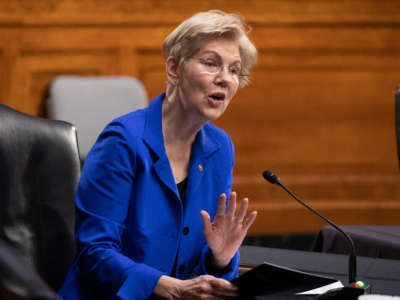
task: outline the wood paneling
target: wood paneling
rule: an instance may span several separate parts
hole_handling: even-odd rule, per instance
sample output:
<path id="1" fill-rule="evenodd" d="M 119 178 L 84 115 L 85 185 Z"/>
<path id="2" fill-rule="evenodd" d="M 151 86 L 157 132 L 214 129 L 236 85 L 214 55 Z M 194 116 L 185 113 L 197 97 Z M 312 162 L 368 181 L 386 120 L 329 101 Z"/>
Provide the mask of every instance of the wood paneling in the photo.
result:
<path id="1" fill-rule="evenodd" d="M 4 51 L 1 47 L 0 49 L 0 70 L 3 70 L 3 72 L 0 72 L 0 82 L 5 82 L 6 78 L 8 77 L 10 77 L 5 74 L 4 70 L 8 69 L 6 66 Z M 0 99 L 6 99 L 7 97 L 7 92 L 3 87 L 0 91 Z"/>
<path id="2" fill-rule="evenodd" d="M 235 188 L 242 196 L 249 196 L 252 208 L 259 210 L 260 214 L 250 232 L 262 233 L 316 232 L 323 224 L 277 187 L 267 184 L 260 175 L 265 168 L 276 171 L 284 182 L 300 197 L 340 224 L 397 224 L 400 213 L 400 176 L 397 164 L 394 124 L 394 91 L 400 80 L 400 4 L 398 0 L 335 0 L 277 1 L 269 0 L 173 1 L 117 0 L 111 1 L 91 0 L 0 1 L 0 101 L 22 111 L 38 116 L 46 116 L 47 90 L 55 76 L 63 74 L 102 75 L 127 75 L 139 78 L 146 86 L 149 96 L 153 97 L 165 89 L 165 71 L 161 50 L 162 41 L 177 24 L 195 12 L 215 8 L 242 13 L 253 28 L 251 37 L 260 51 L 259 62 L 253 72 L 250 86 L 240 90 L 225 115 L 216 123 L 230 134 L 236 147 Z"/>

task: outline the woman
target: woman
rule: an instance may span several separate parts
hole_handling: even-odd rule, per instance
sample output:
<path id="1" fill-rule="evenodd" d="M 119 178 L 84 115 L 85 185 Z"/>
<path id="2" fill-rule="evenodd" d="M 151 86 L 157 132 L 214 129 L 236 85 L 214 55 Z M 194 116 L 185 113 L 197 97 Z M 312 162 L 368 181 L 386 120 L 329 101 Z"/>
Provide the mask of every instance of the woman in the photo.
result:
<path id="1" fill-rule="evenodd" d="M 218 299 L 237 296 L 237 288 L 229 282 L 237 275 L 239 256 L 238 250 L 249 228 L 256 218 L 256 211 L 246 216 L 248 200 L 243 198 L 240 208 L 236 209 L 236 193 L 230 193 L 234 160 L 234 150 L 230 139 L 226 133 L 209 123 L 222 115 L 239 87 L 247 83 L 249 70 L 256 60 L 258 53 L 247 37 L 246 26 L 238 16 L 217 11 L 210 11 L 192 16 L 175 29 L 164 41 L 163 51 L 166 62 L 167 92 L 153 99 L 148 108 L 127 114 L 111 122 L 101 134 L 86 160 L 76 196 L 77 213 L 76 224 L 77 256 L 59 294 L 66 299 L 146 299 L 152 296 L 164 299 Z"/>

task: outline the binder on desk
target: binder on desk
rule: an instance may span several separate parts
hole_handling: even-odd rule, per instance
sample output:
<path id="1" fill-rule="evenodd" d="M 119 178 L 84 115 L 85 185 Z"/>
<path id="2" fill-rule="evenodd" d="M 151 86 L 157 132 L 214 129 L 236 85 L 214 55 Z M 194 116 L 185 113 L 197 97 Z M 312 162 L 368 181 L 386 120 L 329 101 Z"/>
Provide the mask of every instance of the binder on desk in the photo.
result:
<path id="1" fill-rule="evenodd" d="M 310 294 L 320 294 L 328 289 L 343 286 L 340 281 L 332 278 L 305 272 L 265 262 L 242 274 L 231 282 L 239 288 L 239 290 L 241 299 L 250 299 L 256 296 L 263 295 L 289 295 L 309 293 Z M 320 290 L 314 290 L 319 288 L 323 288 Z"/>

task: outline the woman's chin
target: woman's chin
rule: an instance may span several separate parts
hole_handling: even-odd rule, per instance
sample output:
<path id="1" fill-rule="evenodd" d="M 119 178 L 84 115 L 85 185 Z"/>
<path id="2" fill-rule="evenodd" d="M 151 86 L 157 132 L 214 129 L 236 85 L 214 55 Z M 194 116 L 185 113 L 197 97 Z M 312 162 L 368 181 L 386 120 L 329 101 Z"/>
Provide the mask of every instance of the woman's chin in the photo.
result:
<path id="1" fill-rule="evenodd" d="M 216 109 L 216 108 L 211 109 L 207 109 L 204 115 L 205 115 L 207 120 L 210 121 L 214 121 L 220 118 L 223 114 L 225 110 L 225 109 L 221 107 L 221 108 Z"/>

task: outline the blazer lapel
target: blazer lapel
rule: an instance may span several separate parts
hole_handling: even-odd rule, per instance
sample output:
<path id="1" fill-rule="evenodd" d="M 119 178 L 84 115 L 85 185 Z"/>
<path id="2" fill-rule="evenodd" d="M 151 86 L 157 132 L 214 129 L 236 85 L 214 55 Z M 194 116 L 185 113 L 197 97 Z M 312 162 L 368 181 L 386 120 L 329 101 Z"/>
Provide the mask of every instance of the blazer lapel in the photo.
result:
<path id="1" fill-rule="evenodd" d="M 162 102 L 165 94 L 163 93 L 152 100 L 146 112 L 146 118 L 143 139 L 145 143 L 151 150 L 155 156 L 155 163 L 153 164 L 153 168 L 156 174 L 159 179 L 170 191 L 174 193 L 177 198 L 179 198 L 177 188 L 168 159 L 166 155 L 163 138 L 162 129 Z"/>
<path id="2" fill-rule="evenodd" d="M 165 150 L 162 132 L 162 102 L 165 95 L 164 93 L 152 100 L 146 112 L 146 118 L 143 139 L 146 144 L 151 150 L 155 157 L 153 168 L 160 181 L 179 199 L 179 193 L 173 176 L 171 167 Z M 207 168 L 211 167 L 206 163 L 209 156 L 221 147 L 209 126 L 207 123 L 198 133 L 192 148 L 191 160 L 189 166 L 189 173 L 188 190 L 192 193 L 198 189 L 203 177 L 207 172 Z"/>
<path id="3" fill-rule="evenodd" d="M 206 124 L 199 132 L 196 137 L 192 150 L 191 159 L 189 170 L 189 176 L 188 189 L 192 194 L 198 189 L 203 177 L 207 174 L 207 170 L 210 166 L 208 163 L 208 157 L 220 148 L 220 144 L 212 136 L 207 129 L 208 124 Z"/>

